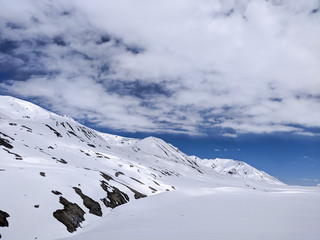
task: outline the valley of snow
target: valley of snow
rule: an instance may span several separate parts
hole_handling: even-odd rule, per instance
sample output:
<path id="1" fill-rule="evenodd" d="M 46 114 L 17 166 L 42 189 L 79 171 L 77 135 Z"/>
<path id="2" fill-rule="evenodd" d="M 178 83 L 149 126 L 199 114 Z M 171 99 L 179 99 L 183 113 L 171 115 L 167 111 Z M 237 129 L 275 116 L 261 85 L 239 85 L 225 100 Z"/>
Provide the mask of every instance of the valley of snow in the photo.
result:
<path id="1" fill-rule="evenodd" d="M 0 232 L 2 239 L 36 239 L 43 240 L 56 239 L 89 240 L 116 239 L 127 240 L 160 239 L 201 239 L 227 239 L 320 240 L 320 187 L 303 187 L 286 185 L 264 172 L 258 170 L 245 163 L 228 159 L 200 159 L 194 156 L 187 156 L 178 149 L 158 138 L 132 139 L 98 132 L 82 125 L 68 117 L 59 116 L 35 105 L 12 97 L 0 96 Z"/>

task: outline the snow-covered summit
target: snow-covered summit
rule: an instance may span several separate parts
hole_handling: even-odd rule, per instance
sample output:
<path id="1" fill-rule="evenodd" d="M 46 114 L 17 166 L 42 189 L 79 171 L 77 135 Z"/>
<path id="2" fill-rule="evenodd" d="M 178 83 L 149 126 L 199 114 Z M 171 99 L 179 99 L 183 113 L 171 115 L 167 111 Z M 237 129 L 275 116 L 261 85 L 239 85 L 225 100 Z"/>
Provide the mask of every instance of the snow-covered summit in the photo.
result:
<path id="1" fill-rule="evenodd" d="M 146 153 L 155 155 L 159 158 L 164 158 L 177 159 L 183 157 L 181 156 L 185 157 L 185 155 L 176 148 L 171 145 L 172 144 L 167 143 L 161 139 L 160 138 L 152 137 L 147 137 L 135 143 L 135 147 L 139 148 L 140 149 Z"/>
<path id="2" fill-rule="evenodd" d="M 67 117 L 59 116 L 33 104 L 12 97 L 0 96 L 0 181 L 1 187 L 0 210 L 0 217 L 8 221 L 9 227 L 1 228 L 0 233 L 7 239 L 53 239 L 70 236 L 74 232 L 81 231 L 81 227 L 97 222 L 101 217 L 108 216 L 113 208 L 146 197 L 178 190 L 183 191 L 190 188 L 237 187 L 267 191 L 271 187 L 280 182 L 246 164 L 223 159 L 203 160 L 188 156 L 175 147 L 159 138 L 149 137 L 142 139 L 133 139 L 99 132 L 89 128 Z M 22 216 L 30 216 L 27 222 Z"/>
<path id="3" fill-rule="evenodd" d="M 268 182 L 274 184 L 278 184 L 282 185 L 284 184 L 274 177 L 264 172 L 257 169 L 242 161 L 239 161 L 231 159 L 225 159 L 218 158 L 214 159 L 197 159 L 197 163 L 208 167 L 211 168 L 217 172 L 222 174 L 229 175 L 236 177 L 246 178 L 254 180 L 260 180 Z"/>
<path id="4" fill-rule="evenodd" d="M 32 103 L 19 99 L 9 96 L 0 96 L 0 114 L 5 115 L 11 118 L 16 119 L 41 119 L 53 117 L 58 117 L 58 115 L 48 111 Z"/>

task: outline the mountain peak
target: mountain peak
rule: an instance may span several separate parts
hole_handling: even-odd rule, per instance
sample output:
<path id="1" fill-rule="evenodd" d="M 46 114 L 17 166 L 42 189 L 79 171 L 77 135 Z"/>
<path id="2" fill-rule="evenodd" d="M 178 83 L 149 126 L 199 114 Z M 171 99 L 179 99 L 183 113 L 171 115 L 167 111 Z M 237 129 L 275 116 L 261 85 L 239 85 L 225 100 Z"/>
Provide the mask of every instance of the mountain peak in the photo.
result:
<path id="1" fill-rule="evenodd" d="M 133 139 L 99 132 L 89 128 L 67 117 L 61 117 L 29 102 L 6 96 L 0 96 L 0 157 L 1 161 L 0 176 L 0 182 L 8 184 L 3 185 L 0 201 L 1 211 L 10 216 L 8 221 L 9 225 L 6 235 L 10 239 L 48 239 L 48 234 L 55 239 L 65 236 L 70 232 L 78 231 L 79 227 L 97 221 L 104 216 L 110 214 L 111 209 L 150 196 L 177 190 L 185 190 L 191 187 L 207 189 L 220 186 L 245 188 L 249 189 L 266 190 L 277 185 L 279 181 L 242 162 L 225 159 L 203 160 L 196 157 L 189 157 L 178 149 L 160 138 L 150 137 L 142 139 Z M 32 216 L 32 221 L 26 222 L 18 221 L 21 212 L 26 216 Z M 258 179 L 257 174 L 264 177 Z M 235 174 L 228 174 L 231 170 Z M 36 230 L 35 226 L 42 226 Z M 50 224 L 43 225 L 44 221 Z"/>
<path id="2" fill-rule="evenodd" d="M 54 113 L 48 111 L 41 107 L 27 101 L 26 101 L 16 98 L 9 96 L 0 96 L 0 112 L 3 116 L 4 115 L 13 119 L 43 119 L 55 117 L 58 117 L 58 115 Z"/>

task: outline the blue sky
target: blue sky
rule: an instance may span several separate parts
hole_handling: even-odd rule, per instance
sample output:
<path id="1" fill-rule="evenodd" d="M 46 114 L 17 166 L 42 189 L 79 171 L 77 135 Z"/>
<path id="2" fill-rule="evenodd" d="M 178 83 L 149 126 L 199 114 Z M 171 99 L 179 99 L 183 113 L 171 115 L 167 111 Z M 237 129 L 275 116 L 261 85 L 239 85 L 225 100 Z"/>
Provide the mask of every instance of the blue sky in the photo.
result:
<path id="1" fill-rule="evenodd" d="M 320 178 L 319 148 L 320 126 L 320 28 L 319 0 L 302 1 L 298 0 L 202 0 L 196 1 L 188 0 L 151 2 L 146 0 L 93 1 L 77 0 L 64 1 L 4 0 L 0 2 L 0 94 L 14 96 L 31 101 L 55 112 L 68 115 L 94 128 L 127 136 L 138 137 L 153 135 L 161 137 L 177 146 L 186 153 L 208 158 L 221 157 L 243 160 L 289 183 L 315 185 Z"/>

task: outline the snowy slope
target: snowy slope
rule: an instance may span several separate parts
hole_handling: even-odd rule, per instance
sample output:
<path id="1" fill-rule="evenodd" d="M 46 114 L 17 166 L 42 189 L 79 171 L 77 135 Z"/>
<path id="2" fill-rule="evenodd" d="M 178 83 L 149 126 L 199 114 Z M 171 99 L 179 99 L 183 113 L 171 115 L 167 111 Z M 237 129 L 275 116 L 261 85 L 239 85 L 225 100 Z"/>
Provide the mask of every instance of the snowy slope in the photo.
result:
<path id="1" fill-rule="evenodd" d="M 238 161 L 231 159 L 223 159 L 219 158 L 213 159 L 200 159 L 194 156 L 191 157 L 199 164 L 211 168 L 217 172 L 223 174 L 227 175 L 231 175 L 235 177 L 246 178 L 252 179 L 253 180 L 269 182 L 269 183 L 283 185 L 281 184 L 284 184 L 274 177 L 264 172 L 257 169 L 242 161 Z"/>
<path id="2" fill-rule="evenodd" d="M 101 239 L 104 233 L 105 224 L 109 224 L 109 231 L 115 223 L 113 239 L 119 234 L 123 222 L 128 221 L 128 238 L 136 231 L 131 226 L 130 213 L 134 215 L 145 211 L 147 216 L 140 216 L 135 224 L 142 224 L 150 218 L 167 211 L 172 208 L 182 212 L 184 207 L 189 208 L 194 201 L 202 200 L 200 212 L 215 208 L 214 196 L 228 188 L 226 196 L 236 194 L 240 195 L 249 193 L 260 198 L 260 194 L 289 192 L 293 189 L 281 183 L 276 179 L 244 163 L 226 159 L 203 160 L 185 155 L 180 150 L 158 138 L 132 139 L 98 132 L 82 125 L 68 117 L 56 115 L 28 102 L 5 96 L 0 96 L 0 187 L 1 191 L 0 206 L 0 233 L 3 239 L 57 239 L 73 236 L 80 239 L 94 239 L 87 235 Z M 319 200 L 319 194 L 312 191 L 310 201 Z M 157 226 L 148 221 L 149 229 L 157 230 Z M 160 217 L 159 221 L 164 221 L 168 224 L 173 223 Z M 180 205 L 181 199 L 185 199 L 184 203 Z M 189 218 L 185 224 L 189 224 Z M 126 239 L 123 235 L 120 239 Z"/>

